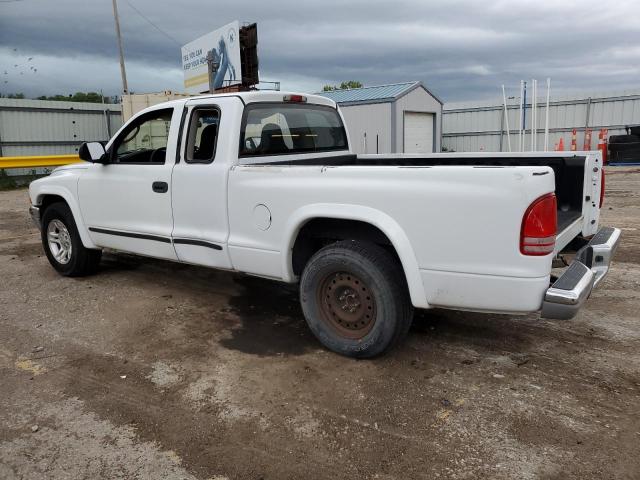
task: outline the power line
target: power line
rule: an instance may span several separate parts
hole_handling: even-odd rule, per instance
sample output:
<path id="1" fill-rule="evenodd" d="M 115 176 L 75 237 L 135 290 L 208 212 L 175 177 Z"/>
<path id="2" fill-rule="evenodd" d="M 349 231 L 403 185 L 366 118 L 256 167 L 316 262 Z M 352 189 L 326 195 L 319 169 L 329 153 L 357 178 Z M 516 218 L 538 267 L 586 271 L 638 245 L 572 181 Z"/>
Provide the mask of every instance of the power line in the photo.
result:
<path id="1" fill-rule="evenodd" d="M 147 17 L 137 8 L 128 0 L 124 1 L 139 15 L 151 25 L 158 31 L 171 40 L 179 46 L 182 46 L 182 43 L 180 42 L 168 33 L 162 29 Z"/>

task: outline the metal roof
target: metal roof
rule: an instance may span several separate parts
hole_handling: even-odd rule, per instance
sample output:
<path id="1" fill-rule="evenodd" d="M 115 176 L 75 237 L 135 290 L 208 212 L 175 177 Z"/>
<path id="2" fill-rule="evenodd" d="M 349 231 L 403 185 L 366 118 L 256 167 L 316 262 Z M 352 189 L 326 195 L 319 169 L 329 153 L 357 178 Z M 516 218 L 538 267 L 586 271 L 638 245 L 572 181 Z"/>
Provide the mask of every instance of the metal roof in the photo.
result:
<path id="1" fill-rule="evenodd" d="M 408 82 L 350 89 L 338 90 L 318 92 L 317 94 L 328 98 L 339 104 L 373 103 L 390 102 L 395 100 L 418 87 L 423 88 L 440 103 L 443 103 L 424 87 L 420 81 Z"/>

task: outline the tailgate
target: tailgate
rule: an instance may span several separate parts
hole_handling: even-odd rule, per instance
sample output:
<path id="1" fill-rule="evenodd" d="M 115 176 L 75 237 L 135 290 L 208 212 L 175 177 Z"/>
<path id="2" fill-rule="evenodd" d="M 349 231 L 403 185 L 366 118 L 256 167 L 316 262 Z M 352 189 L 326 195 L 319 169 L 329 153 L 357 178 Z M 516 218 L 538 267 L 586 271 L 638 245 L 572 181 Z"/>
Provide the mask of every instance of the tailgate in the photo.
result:
<path id="1" fill-rule="evenodd" d="M 599 152 L 579 152 L 574 157 L 566 158 L 562 168 L 554 168 L 556 188 L 556 194 L 558 201 L 558 233 L 556 241 L 556 253 L 562 250 L 576 237 L 580 235 L 588 237 L 595 234 L 598 229 L 600 195 L 602 174 L 602 160 Z"/>

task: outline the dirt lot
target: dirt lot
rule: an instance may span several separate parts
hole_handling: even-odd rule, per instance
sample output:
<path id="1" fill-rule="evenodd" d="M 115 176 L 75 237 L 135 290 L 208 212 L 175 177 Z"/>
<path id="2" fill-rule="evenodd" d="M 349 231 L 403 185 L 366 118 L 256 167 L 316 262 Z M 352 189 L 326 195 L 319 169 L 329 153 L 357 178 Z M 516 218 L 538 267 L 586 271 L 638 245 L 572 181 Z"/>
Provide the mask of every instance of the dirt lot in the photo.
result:
<path id="1" fill-rule="evenodd" d="M 602 223 L 623 227 L 623 242 L 613 270 L 576 319 L 567 322 L 539 320 L 539 316 L 517 317 L 438 311 L 419 313 L 407 342 L 387 356 L 369 362 L 345 359 L 322 349 L 308 331 L 298 306 L 295 289 L 238 275 L 124 255 L 106 254 L 99 275 L 75 280 L 58 276 L 43 256 L 38 235 L 27 217 L 27 191 L 0 192 L 0 478 L 306 479 L 343 478 L 640 479 L 640 169 L 610 169 L 608 173 L 608 195 Z"/>

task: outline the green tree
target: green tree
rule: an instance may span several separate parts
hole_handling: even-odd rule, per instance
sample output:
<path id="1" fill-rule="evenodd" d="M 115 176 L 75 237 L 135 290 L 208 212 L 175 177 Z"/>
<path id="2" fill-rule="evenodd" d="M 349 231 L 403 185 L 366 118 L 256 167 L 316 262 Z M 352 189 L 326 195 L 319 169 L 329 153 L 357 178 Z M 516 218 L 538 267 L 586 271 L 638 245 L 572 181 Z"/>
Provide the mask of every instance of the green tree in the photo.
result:
<path id="1" fill-rule="evenodd" d="M 61 101 L 83 102 L 94 103 L 111 103 L 110 98 L 95 92 L 77 92 L 74 94 L 64 95 L 58 94 L 51 96 L 41 96 L 36 99 L 42 100 Z"/>
<path id="2" fill-rule="evenodd" d="M 360 81 L 352 80 L 348 81 L 343 81 L 339 86 L 333 85 L 327 85 L 323 86 L 323 91 L 329 91 L 362 88 L 364 85 Z"/>
<path id="3" fill-rule="evenodd" d="M 0 94 L 0 98 L 20 99 L 24 99 L 25 97 L 26 96 L 22 93 L 12 93 L 8 94 Z"/>

